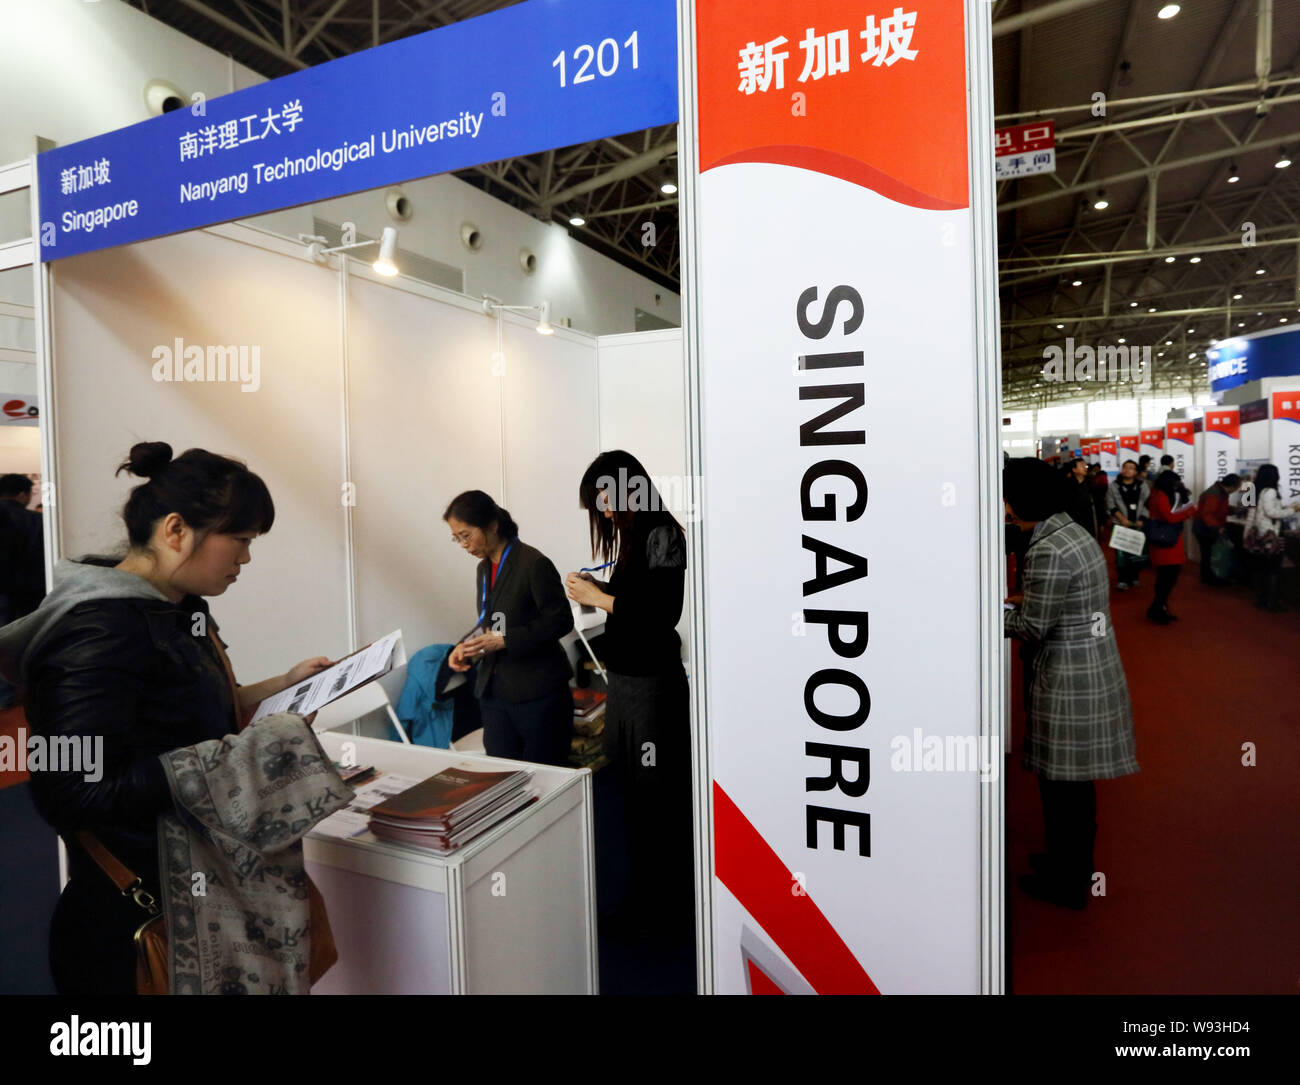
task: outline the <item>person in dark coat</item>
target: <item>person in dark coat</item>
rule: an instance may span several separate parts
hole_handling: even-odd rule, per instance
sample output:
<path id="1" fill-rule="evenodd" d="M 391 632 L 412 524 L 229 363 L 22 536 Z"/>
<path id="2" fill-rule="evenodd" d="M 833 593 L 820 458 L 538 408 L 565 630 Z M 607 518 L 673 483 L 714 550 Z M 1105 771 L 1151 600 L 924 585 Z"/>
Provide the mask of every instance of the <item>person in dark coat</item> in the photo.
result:
<path id="1" fill-rule="evenodd" d="M 585 471 L 579 487 L 580 504 L 589 511 L 593 559 L 613 566 L 607 583 L 574 571 L 565 578 L 570 599 L 608 614 L 601 648 L 609 685 L 605 720 L 606 746 L 624 794 L 629 872 L 628 899 L 620 919 L 638 939 L 657 930 L 673 937 L 688 938 L 694 917 L 690 707 L 689 693 L 676 626 L 682 615 L 686 569 L 686 539 L 682 527 L 665 507 L 644 466 L 628 452 L 619 450 L 601 453 Z"/>
<path id="2" fill-rule="evenodd" d="M 1023 595 L 1009 598 L 1015 609 L 1004 612 L 1004 634 L 1037 643 L 1024 748 L 1024 766 L 1037 774 L 1045 824 L 1046 852 L 1030 857 L 1036 873 L 1021 877 L 1019 884 L 1030 896 L 1079 910 L 1086 906 L 1094 870 L 1093 851 L 1096 829 L 1096 781 L 1138 772 L 1130 699 L 1109 613 L 1109 580 L 1106 562 L 1096 541 L 1065 512 L 1070 499 L 1067 479 L 1038 459 L 1012 459 L 1002 474 L 1008 518 L 1032 535 L 1026 552 Z"/>
<path id="3" fill-rule="evenodd" d="M 274 509 L 264 482 L 239 462 L 194 448 L 173 461 L 170 445 L 138 443 L 120 469 L 148 480 L 132 490 L 123 512 L 131 547 L 125 557 L 61 561 L 55 569 L 55 587 L 36 611 L 0 630 L 0 669 L 23 688 L 27 722 L 32 734 L 82 747 L 83 762 L 31 772 L 30 788 L 38 813 L 61 834 L 68 849 L 69 878 L 56 907 L 50 934 L 50 962 L 56 989 L 62 994 L 135 994 L 134 933 L 148 915 L 131 897 L 124 896 L 77 842 L 76 833 L 89 830 L 116 859 L 139 877 L 144 890 L 160 901 L 157 815 L 174 807 L 161 756 L 176 749 L 235 732 L 238 710 L 248 714 L 257 703 L 329 665 L 324 657 L 303 661 L 283 675 L 249 686 L 234 686 L 204 596 L 221 595 L 235 582 L 254 538 L 272 528 Z M 86 744 L 101 747 L 93 771 L 86 771 Z"/>
<path id="4" fill-rule="evenodd" d="M 33 490 L 32 480 L 25 475 L 9 474 L 0 477 L 0 625 L 35 611 L 45 594 L 45 565 L 42 514 L 28 508 Z"/>
<path id="5" fill-rule="evenodd" d="M 1095 538 L 1097 534 L 1096 510 L 1091 487 L 1088 481 L 1088 465 L 1083 459 L 1073 459 L 1067 466 L 1065 470 L 1068 498 L 1065 510 L 1071 518 Z"/>
<path id="6" fill-rule="evenodd" d="M 1147 612 L 1147 618 L 1157 624 L 1166 625 L 1178 618 L 1168 610 L 1168 602 L 1186 561 L 1186 553 L 1181 529 L 1170 545 L 1156 545 L 1155 540 L 1148 536 L 1148 552 L 1151 563 L 1156 570 L 1155 591 L 1152 603 Z M 1187 504 L 1174 511 L 1175 504 L 1186 491 L 1177 472 L 1168 467 L 1158 475 L 1148 502 L 1148 521 L 1179 525 L 1196 514 L 1197 505 Z"/>
<path id="7" fill-rule="evenodd" d="M 464 672 L 475 666 L 474 685 L 484 727 L 484 748 L 487 755 L 553 765 L 566 765 L 573 734 L 572 669 L 560 640 L 573 629 L 573 615 L 557 570 L 546 556 L 520 539 L 517 526 L 507 511 L 481 490 L 462 492 L 449 503 L 443 517 L 455 541 L 478 560 L 475 597 L 480 611 L 474 634 L 455 645 L 447 661 L 452 670 Z"/>

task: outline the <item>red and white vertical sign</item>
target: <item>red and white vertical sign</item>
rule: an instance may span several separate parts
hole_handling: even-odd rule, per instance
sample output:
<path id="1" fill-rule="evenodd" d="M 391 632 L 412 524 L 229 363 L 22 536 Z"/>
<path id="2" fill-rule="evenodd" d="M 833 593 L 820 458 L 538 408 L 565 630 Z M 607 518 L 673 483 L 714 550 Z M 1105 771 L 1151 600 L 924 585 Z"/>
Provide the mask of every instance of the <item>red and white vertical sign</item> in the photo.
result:
<path id="1" fill-rule="evenodd" d="M 1140 433 L 1140 449 L 1139 456 L 1146 455 L 1150 457 L 1151 461 L 1148 468 L 1150 477 L 1154 478 L 1159 466 L 1159 460 L 1164 454 L 1164 448 L 1165 434 L 1163 429 L 1142 429 Z"/>
<path id="2" fill-rule="evenodd" d="M 980 534 L 983 500 L 976 480 L 988 437 L 978 425 L 982 366 L 993 363 L 975 344 L 994 297 L 977 300 L 974 267 L 995 266 L 989 238 L 972 216 L 965 11 L 961 0 L 846 5 L 838 0 L 709 0 L 695 4 L 698 152 L 695 246 L 699 296 L 709 299 L 697 312 L 700 452 L 710 498 L 702 532 L 707 576 L 703 590 L 713 857 L 712 982 L 717 993 L 975 992 L 980 989 L 979 795 L 981 768 L 997 773 L 1002 749 L 980 750 Z M 924 357 L 926 395 L 916 396 L 916 370 L 899 359 Z M 925 614 L 925 652 L 908 634 Z M 939 427 L 945 439 L 917 444 L 914 435 Z M 897 471 L 896 449 L 910 449 L 908 471 Z M 933 319 L 935 296 L 944 297 L 944 320 Z M 987 11 L 973 0 L 971 28 Z"/>
<path id="3" fill-rule="evenodd" d="M 1274 391 L 1270 398 L 1270 438 L 1271 460 L 1278 469 L 1280 477 L 1279 493 L 1285 502 L 1300 497 L 1300 387 L 1293 391 Z"/>
<path id="4" fill-rule="evenodd" d="M 1198 492 L 1193 453 L 1194 425 L 1193 421 L 1175 421 L 1166 423 L 1164 453 L 1173 457 L 1172 469 L 1179 475 L 1183 484 L 1193 496 Z"/>
<path id="5" fill-rule="evenodd" d="M 1220 480 L 1226 475 L 1235 471 L 1240 448 L 1240 431 L 1239 410 L 1237 406 L 1207 408 L 1204 418 L 1204 427 L 1199 448 L 1198 478 L 1203 489 Z"/>
<path id="6" fill-rule="evenodd" d="M 1118 440 L 1119 444 L 1118 460 L 1120 468 L 1125 461 L 1130 459 L 1137 461 L 1140 455 L 1140 436 L 1136 433 L 1131 435 L 1121 435 Z"/>
<path id="7" fill-rule="evenodd" d="M 1112 478 L 1116 476 L 1118 469 L 1118 442 L 1114 439 L 1107 439 L 1099 442 L 1098 447 L 1098 458 L 1102 471 Z"/>

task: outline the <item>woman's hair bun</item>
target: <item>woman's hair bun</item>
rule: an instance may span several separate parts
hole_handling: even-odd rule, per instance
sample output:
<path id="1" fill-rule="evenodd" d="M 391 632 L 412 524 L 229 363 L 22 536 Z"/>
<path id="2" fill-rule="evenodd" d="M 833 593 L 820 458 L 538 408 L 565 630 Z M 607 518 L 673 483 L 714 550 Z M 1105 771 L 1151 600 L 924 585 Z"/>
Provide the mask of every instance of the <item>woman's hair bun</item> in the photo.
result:
<path id="1" fill-rule="evenodd" d="M 156 475 L 172 461 L 173 451 L 170 445 L 164 442 L 141 442 L 133 445 L 127 459 L 118 468 L 116 474 L 126 471 L 138 477 L 151 478 Z"/>

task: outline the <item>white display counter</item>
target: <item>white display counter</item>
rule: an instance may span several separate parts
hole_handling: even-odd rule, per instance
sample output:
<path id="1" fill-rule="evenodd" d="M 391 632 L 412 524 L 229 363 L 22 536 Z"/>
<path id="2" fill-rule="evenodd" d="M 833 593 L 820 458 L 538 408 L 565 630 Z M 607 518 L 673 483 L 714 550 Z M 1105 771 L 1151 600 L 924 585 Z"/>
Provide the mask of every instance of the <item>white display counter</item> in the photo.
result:
<path id="1" fill-rule="evenodd" d="M 595 994 L 598 986 L 591 775 L 588 770 L 545 766 L 335 733 L 318 735 L 327 754 L 339 761 L 346 743 L 354 744 L 355 763 L 423 780 L 454 763 L 470 762 L 485 772 L 514 767 L 530 768 L 536 801 L 446 858 L 416 847 L 376 839 L 370 832 L 342 840 L 314 830 L 303 843 L 307 870 L 325 899 L 340 960 L 313 989 L 313 994 Z"/>

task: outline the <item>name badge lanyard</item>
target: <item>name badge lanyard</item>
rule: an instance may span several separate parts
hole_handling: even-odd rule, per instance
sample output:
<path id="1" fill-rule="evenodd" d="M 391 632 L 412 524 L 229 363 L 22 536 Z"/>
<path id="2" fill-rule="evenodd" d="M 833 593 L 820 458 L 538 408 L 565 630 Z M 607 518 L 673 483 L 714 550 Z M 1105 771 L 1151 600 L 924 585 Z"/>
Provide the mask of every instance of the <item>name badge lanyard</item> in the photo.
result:
<path id="1" fill-rule="evenodd" d="M 478 621 L 480 627 L 484 624 L 487 615 L 488 583 L 491 575 L 490 570 L 485 574 L 482 586 L 480 611 Z M 496 577 L 499 578 L 507 557 L 513 545 L 513 539 L 506 547 L 497 565 Z"/>

